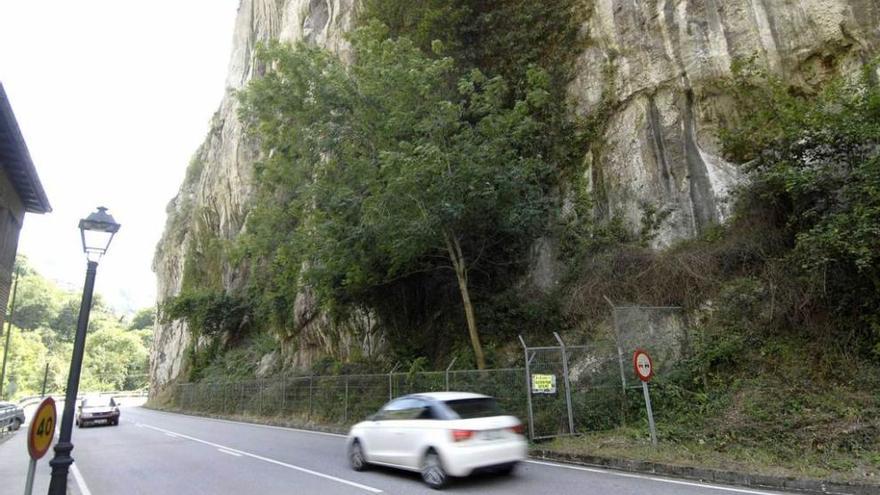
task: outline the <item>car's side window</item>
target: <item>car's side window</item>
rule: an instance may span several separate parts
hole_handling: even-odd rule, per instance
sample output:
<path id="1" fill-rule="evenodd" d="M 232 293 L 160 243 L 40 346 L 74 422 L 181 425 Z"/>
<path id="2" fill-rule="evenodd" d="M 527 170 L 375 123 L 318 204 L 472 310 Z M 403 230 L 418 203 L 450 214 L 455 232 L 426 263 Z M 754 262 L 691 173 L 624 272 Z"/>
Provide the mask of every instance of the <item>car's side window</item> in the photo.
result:
<path id="1" fill-rule="evenodd" d="M 406 404 L 407 399 L 398 399 L 389 403 L 380 410 L 376 415 L 374 419 L 379 420 L 399 419 L 394 416 L 399 414 L 400 409 L 402 409 Z"/>
<path id="2" fill-rule="evenodd" d="M 401 420 L 424 419 L 435 419 L 429 404 L 422 400 L 409 398 L 403 398 L 392 402 L 385 406 L 377 415 L 375 419 L 380 420 Z"/>

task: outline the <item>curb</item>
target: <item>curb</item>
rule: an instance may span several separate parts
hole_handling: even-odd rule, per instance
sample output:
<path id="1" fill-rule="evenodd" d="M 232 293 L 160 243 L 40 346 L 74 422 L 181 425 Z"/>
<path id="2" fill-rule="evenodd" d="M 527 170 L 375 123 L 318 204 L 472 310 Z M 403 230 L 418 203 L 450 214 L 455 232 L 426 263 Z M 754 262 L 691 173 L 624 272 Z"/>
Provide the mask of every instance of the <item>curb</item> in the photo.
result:
<path id="1" fill-rule="evenodd" d="M 698 481 L 755 488 L 792 491 L 809 494 L 850 495 L 877 495 L 880 491 L 880 485 L 865 484 L 764 475 L 749 474 L 724 470 L 675 465 L 651 462 L 609 458 L 597 456 L 563 453 L 542 449 L 534 449 L 529 451 L 532 458 L 550 461 L 631 472 L 655 474 Z"/>

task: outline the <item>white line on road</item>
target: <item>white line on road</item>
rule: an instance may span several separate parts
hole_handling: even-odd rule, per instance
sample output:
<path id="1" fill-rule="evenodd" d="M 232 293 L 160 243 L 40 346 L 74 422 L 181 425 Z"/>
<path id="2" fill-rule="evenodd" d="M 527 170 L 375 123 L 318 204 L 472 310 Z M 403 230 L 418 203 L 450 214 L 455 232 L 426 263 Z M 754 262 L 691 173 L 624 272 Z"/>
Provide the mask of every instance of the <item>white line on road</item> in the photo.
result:
<path id="1" fill-rule="evenodd" d="M 263 428 L 291 431 L 312 434 L 345 438 L 347 435 L 327 432 L 303 429 L 290 427 L 271 425 L 267 425 L 243 421 L 228 420 L 216 418 L 212 418 L 179 413 L 174 413 L 152 409 L 148 409 L 151 413 L 155 413 L 168 415 L 172 415 L 178 417 L 182 417 L 197 418 L 198 420 L 202 420 L 241 425 Z"/>
<path id="2" fill-rule="evenodd" d="M 382 490 L 326 474 L 290 464 L 237 449 L 225 446 L 183 434 L 146 424 L 142 426 L 167 434 L 170 434 L 196 442 L 243 455 L 249 457 L 298 471 L 358 488 L 374 493 L 382 493 Z"/>
<path id="3" fill-rule="evenodd" d="M 172 433 L 167 433 L 166 431 L 165 435 L 166 435 L 173 438 L 178 438 L 178 436 L 177 435 Z"/>
<path id="4" fill-rule="evenodd" d="M 85 482 L 83 477 L 75 463 L 70 466 L 74 478 L 79 488 L 81 495 L 92 495 L 88 487 Z"/>
<path id="5" fill-rule="evenodd" d="M 219 452 L 230 455 L 238 457 L 241 457 L 242 454 L 223 449 L 218 449 Z"/>
<path id="6" fill-rule="evenodd" d="M 528 463 L 560 468 L 576 470 L 594 473 L 606 474 L 623 477 L 641 479 L 665 483 L 697 487 L 722 491 L 726 491 L 752 495 L 779 495 L 778 492 L 770 492 L 706 484 L 705 483 L 691 482 L 630 473 L 625 473 L 604 469 L 560 464 L 531 460 L 524 461 Z"/>

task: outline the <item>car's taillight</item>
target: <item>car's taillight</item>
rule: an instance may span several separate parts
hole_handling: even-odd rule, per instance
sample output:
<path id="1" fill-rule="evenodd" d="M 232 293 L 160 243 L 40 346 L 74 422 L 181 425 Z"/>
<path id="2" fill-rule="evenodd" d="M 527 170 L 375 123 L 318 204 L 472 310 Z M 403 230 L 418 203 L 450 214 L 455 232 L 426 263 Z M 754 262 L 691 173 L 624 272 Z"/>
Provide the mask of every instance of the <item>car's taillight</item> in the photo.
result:
<path id="1" fill-rule="evenodd" d="M 522 435 L 524 434 L 525 430 L 524 425 L 521 423 L 510 428 L 510 430 L 517 434 Z"/>
<path id="2" fill-rule="evenodd" d="M 458 442 L 466 440 L 472 438 L 474 434 L 474 430 L 460 430 L 456 429 L 451 431 L 453 440 L 454 442 Z"/>

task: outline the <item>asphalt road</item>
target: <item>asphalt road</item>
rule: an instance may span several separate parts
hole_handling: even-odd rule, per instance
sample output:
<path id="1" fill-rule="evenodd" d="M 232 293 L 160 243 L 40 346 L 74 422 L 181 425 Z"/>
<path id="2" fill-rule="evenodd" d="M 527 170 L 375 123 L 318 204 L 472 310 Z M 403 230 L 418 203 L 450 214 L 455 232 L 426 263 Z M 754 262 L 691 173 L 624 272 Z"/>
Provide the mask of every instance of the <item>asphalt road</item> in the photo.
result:
<path id="1" fill-rule="evenodd" d="M 136 407 L 125 407 L 118 426 L 99 426 L 75 429 L 73 457 L 83 480 L 80 490 L 84 495 L 149 494 L 317 494 L 321 495 L 385 493 L 390 494 L 437 494 L 421 483 L 417 474 L 378 468 L 359 473 L 349 469 L 344 453 L 344 438 L 337 435 L 208 419 L 158 412 Z M 515 494 L 680 495 L 732 495 L 737 494 L 768 495 L 774 492 L 732 487 L 708 485 L 686 481 L 530 461 L 524 463 L 513 476 L 483 475 L 455 481 L 445 492 L 457 494 Z M 21 487 L 0 482 L 0 493 L 21 493 Z M 6 451 L 19 442 L 7 441 L 0 445 L 0 459 L 10 454 Z M 49 470 L 44 459 L 42 471 Z"/>

